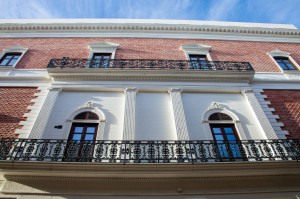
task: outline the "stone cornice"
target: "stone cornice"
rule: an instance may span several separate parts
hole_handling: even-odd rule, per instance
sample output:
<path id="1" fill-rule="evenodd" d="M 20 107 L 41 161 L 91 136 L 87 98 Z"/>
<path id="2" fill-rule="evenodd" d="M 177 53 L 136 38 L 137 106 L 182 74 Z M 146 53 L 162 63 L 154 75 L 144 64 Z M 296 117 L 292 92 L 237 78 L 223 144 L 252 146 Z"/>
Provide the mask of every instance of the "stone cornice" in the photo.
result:
<path id="1" fill-rule="evenodd" d="M 245 82 L 247 83 L 251 81 L 254 75 L 254 71 L 242 71 L 244 72 L 236 71 L 192 71 L 172 70 L 174 71 L 166 70 L 122 70 L 107 69 L 103 70 L 95 69 L 69 69 L 51 68 L 47 68 L 50 77 L 57 81 L 64 80 L 69 81 L 67 80 L 75 81 L 73 80 L 87 81 L 91 80 L 120 81 L 199 81 L 238 82 Z"/>
<path id="2" fill-rule="evenodd" d="M 195 21 L 161 21 L 157 23 L 145 20 L 140 22 L 132 20 L 123 20 L 110 21 L 100 20 L 99 22 L 93 21 L 89 23 L 89 21 L 75 23 L 71 22 L 57 23 L 56 21 L 46 23 L 40 22 L 42 21 L 25 23 L 26 22 L 15 23 L 8 21 L 5 23 L 0 20 L 0 33 L 73 33 L 102 32 L 145 32 L 168 33 L 209 33 L 224 34 L 252 35 L 271 36 L 296 37 L 300 36 L 300 30 L 297 29 L 288 25 L 281 25 L 261 24 L 237 23 L 228 23 L 224 22 L 212 23 L 211 24 Z"/>
<path id="3" fill-rule="evenodd" d="M 58 178 L 62 177 L 67 178 L 80 178 L 85 177 L 89 178 L 116 179 L 126 178 L 135 179 L 174 179 L 179 178 L 183 179 L 190 178 L 200 179 L 209 178 L 224 178 L 228 177 L 233 178 L 237 178 L 241 177 L 248 178 L 267 176 L 300 176 L 299 164 L 295 161 L 284 161 L 282 162 L 258 162 L 236 163 L 218 163 L 190 164 L 127 164 L 129 165 L 117 164 L 77 163 L 47 162 L 40 163 L 36 162 L 1 162 L 1 170 L 0 175 L 5 177 L 20 178 L 23 176 L 31 177 L 35 178 L 45 176 L 54 178 Z M 251 174 L 249 174 L 249 169 L 251 169 Z"/>

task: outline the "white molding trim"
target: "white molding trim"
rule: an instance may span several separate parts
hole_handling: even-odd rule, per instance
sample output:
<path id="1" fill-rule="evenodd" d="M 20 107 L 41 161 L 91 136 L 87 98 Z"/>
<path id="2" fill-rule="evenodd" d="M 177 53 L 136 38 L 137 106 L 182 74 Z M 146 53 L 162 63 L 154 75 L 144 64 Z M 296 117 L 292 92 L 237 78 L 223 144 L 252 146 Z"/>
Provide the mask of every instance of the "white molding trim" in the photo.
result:
<path id="1" fill-rule="evenodd" d="M 28 138 L 33 139 L 41 139 L 43 136 L 46 126 L 51 114 L 55 104 L 56 100 L 58 96 L 62 91 L 62 89 L 60 88 L 50 88 L 46 98 L 41 108 L 39 108 L 39 113 L 31 131 Z"/>
<path id="2" fill-rule="evenodd" d="M 188 56 L 192 54 L 197 55 L 204 55 L 206 56 L 208 61 L 212 61 L 212 59 L 209 53 L 209 52 L 212 48 L 212 46 L 204 45 L 202 44 L 192 43 L 190 44 L 186 44 L 182 45 L 180 49 L 184 51 L 187 60 L 190 60 L 190 56 Z"/>
<path id="3" fill-rule="evenodd" d="M 267 107 L 262 107 L 255 95 L 252 89 L 246 89 L 242 91 L 242 93 L 252 108 L 254 115 L 256 115 L 257 122 L 260 124 L 262 129 L 265 134 L 267 139 L 278 139 L 278 137 L 273 127 L 269 121 L 267 117 L 265 112 L 267 111 L 271 111 L 272 110 Z"/>
<path id="4" fill-rule="evenodd" d="M 279 56 L 282 57 L 289 57 L 290 55 L 290 53 L 278 50 L 279 49 L 276 49 L 268 53 L 270 55 L 273 57 Z"/>
<path id="5" fill-rule="evenodd" d="M 18 60 L 17 60 L 13 66 L 0 66 L 0 70 L 5 69 L 14 69 L 19 62 L 28 50 L 28 48 L 26 48 L 16 45 L 17 46 L 9 47 L 10 48 L 5 48 L 0 56 L 0 61 L 6 53 L 21 53 L 21 55 Z"/>
<path id="6" fill-rule="evenodd" d="M 181 95 L 182 89 L 170 89 L 169 91 L 171 103 L 172 103 L 173 115 L 176 129 L 177 137 L 178 140 L 189 140 L 189 135 L 187 126 L 186 121 L 182 99 Z"/>
<path id="7" fill-rule="evenodd" d="M 157 70 L 137 69 L 128 70 L 118 69 L 110 69 L 108 68 L 104 70 L 100 69 L 82 68 L 75 69 L 67 68 L 69 69 L 51 68 L 47 68 L 50 77 L 57 81 L 80 80 L 99 80 L 112 81 L 116 80 L 131 81 L 135 80 L 142 81 L 146 80 L 147 81 L 199 81 L 214 81 L 237 82 L 242 82 L 249 83 L 254 76 L 255 71 L 245 71 L 243 72 L 239 71 L 221 70 L 223 71 L 211 70 L 207 71 L 199 70 L 177 70 L 161 69 Z"/>
<path id="8" fill-rule="evenodd" d="M 33 95 L 37 97 L 33 99 L 30 101 L 35 103 L 31 106 L 28 106 L 27 109 L 31 111 L 25 114 L 22 116 L 28 118 L 24 121 L 20 121 L 19 125 L 22 125 L 22 128 L 15 131 L 15 134 L 19 134 L 18 138 L 25 139 L 27 139 L 32 130 L 35 123 L 42 107 L 44 103 L 48 93 L 48 87 L 43 87 L 41 86 L 37 88 L 37 92 Z"/>
<path id="9" fill-rule="evenodd" d="M 135 132 L 136 128 L 135 129 L 136 111 L 136 102 L 137 88 L 127 88 L 124 90 L 125 94 L 125 108 L 124 113 L 123 132 L 123 140 L 134 140 L 135 136 Z"/>
<path id="10" fill-rule="evenodd" d="M 215 32 L 220 33 L 225 32 L 251 34 L 262 34 L 266 35 L 270 34 L 291 35 L 300 35 L 298 30 L 295 26 L 286 24 L 251 23 L 207 21 L 185 20 L 155 20 L 151 19 L 147 20 L 121 19 L 70 19 L 58 20 L 60 19 L 38 20 L 21 20 L 23 19 L 13 20 L 6 19 L 0 21 L 0 30 L 4 32 L 30 32 L 34 31 L 45 32 L 66 32 L 83 30 L 88 31 L 110 30 L 114 31 L 119 30 L 144 30 L 160 32 L 161 31 L 184 31 L 189 32 L 196 31 Z"/>
<path id="11" fill-rule="evenodd" d="M 238 135 L 241 140 L 246 140 L 248 139 L 245 133 L 240 120 L 236 115 L 225 106 L 221 104 L 218 102 L 211 102 L 213 103 L 209 106 L 207 111 L 203 114 L 202 119 L 203 117 L 202 121 L 207 137 L 209 140 L 213 140 L 213 137 L 210 126 L 210 123 L 230 123 L 234 124 Z M 219 121 L 209 121 L 209 116 L 214 113 L 223 113 L 229 115 L 232 119 L 233 120 Z"/>
<path id="12" fill-rule="evenodd" d="M 92 59 L 94 53 L 111 53 L 111 59 L 114 59 L 115 57 L 115 53 L 119 45 L 119 44 L 114 43 L 110 42 L 99 42 L 97 43 L 93 43 L 89 44 L 90 53 L 89 55 L 89 59 Z"/>
<path id="13" fill-rule="evenodd" d="M 300 30 L 293 25 L 283 24 L 249 23 L 227 22 L 204 21 L 182 20 L 141 20 L 119 19 L 66 19 L 62 20 L 56 19 L 31 20 L 13 19 L 0 20 L 0 37 L 4 37 L 8 38 L 17 37 L 25 38 L 26 37 L 121 37 L 160 38 L 209 39 L 213 39 L 250 41 L 283 42 L 300 43 Z"/>

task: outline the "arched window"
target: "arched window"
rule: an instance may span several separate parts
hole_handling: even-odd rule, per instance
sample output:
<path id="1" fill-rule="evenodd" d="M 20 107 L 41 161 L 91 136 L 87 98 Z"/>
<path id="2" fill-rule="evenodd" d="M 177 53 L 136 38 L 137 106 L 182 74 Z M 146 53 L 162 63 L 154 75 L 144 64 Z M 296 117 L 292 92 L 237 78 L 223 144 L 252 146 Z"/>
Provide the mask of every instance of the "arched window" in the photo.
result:
<path id="1" fill-rule="evenodd" d="M 226 114 L 217 112 L 218 113 L 214 113 L 209 116 L 209 121 L 222 120 L 228 120 L 232 121 L 232 118 Z"/>
<path id="2" fill-rule="evenodd" d="M 74 118 L 70 132 L 67 147 L 65 153 L 65 160 L 68 161 L 91 161 L 93 156 L 94 144 L 96 139 L 99 119 L 98 115 L 92 112 L 86 111 L 87 112 L 82 112 L 76 115 Z M 86 120 L 88 121 L 83 121 Z"/>
<path id="3" fill-rule="evenodd" d="M 84 112 L 80 113 L 74 117 L 74 120 L 99 120 L 99 118 L 95 113 L 91 112 Z"/>
<path id="4" fill-rule="evenodd" d="M 213 137 L 218 147 L 219 155 L 223 158 L 235 159 L 236 158 L 241 158 L 241 151 L 238 143 L 239 138 L 236 131 L 235 125 L 232 123 L 233 119 L 228 115 L 223 113 L 218 112 L 210 115 L 209 118 L 210 126 Z"/>

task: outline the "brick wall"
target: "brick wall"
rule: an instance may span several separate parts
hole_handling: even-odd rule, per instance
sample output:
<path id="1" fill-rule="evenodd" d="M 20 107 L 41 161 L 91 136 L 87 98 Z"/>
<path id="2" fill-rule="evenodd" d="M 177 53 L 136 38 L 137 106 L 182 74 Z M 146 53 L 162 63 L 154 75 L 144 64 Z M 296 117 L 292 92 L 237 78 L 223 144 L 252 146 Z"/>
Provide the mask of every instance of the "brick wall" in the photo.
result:
<path id="1" fill-rule="evenodd" d="M 282 43 L 235 41 L 206 40 L 184 39 L 154 39 L 132 38 L 10 38 L 0 38 L 0 45 L 2 49 L 18 45 L 28 48 L 30 49 L 19 63 L 18 62 L 17 68 L 45 68 L 51 58 L 61 58 L 65 56 L 73 58 L 88 58 L 89 54 L 88 44 L 98 42 L 106 41 L 120 44 L 116 54 L 116 59 L 176 59 L 186 59 L 183 51 L 179 50 L 182 44 L 197 43 L 213 46 L 211 53 L 212 59 L 216 61 L 243 61 L 250 62 L 257 72 L 281 72 L 277 66 L 267 54 L 267 53 L 276 49 L 283 51 L 289 52 L 296 62 L 300 64 L 300 44 Z"/>
<path id="2" fill-rule="evenodd" d="M 271 102 L 272 103 L 268 106 L 275 109 L 275 111 L 273 114 L 277 115 L 280 117 L 279 121 L 283 123 L 285 126 L 281 128 L 284 130 L 288 130 L 289 134 L 286 138 L 293 139 L 300 139 L 300 90 L 264 90 L 264 93 L 267 97 L 267 101 Z"/>
<path id="3" fill-rule="evenodd" d="M 19 122 L 27 119 L 22 117 L 27 111 L 27 106 L 31 104 L 30 100 L 35 97 L 34 96 L 34 92 L 35 94 L 37 92 L 37 88 L 33 88 L 1 87 L 0 90 L 0 138 L 15 138 L 19 135 L 14 134 L 14 133 L 17 128 L 21 128 L 21 126 L 19 126 Z"/>

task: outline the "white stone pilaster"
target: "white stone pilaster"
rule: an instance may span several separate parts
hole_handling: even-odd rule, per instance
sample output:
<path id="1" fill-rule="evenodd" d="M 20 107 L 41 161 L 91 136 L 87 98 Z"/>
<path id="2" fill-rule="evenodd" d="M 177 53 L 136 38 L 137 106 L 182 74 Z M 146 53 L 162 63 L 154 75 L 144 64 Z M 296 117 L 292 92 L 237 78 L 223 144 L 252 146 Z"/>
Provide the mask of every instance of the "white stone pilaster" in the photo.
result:
<path id="1" fill-rule="evenodd" d="M 19 135 L 18 138 L 27 139 L 29 136 L 33 128 L 35 122 L 48 93 L 49 92 L 48 87 L 44 86 L 42 86 L 37 88 L 38 92 L 33 95 L 36 97 L 31 100 L 34 104 L 27 107 L 27 110 L 31 110 L 30 111 L 24 114 L 23 117 L 28 118 L 24 121 L 20 121 L 19 125 L 23 126 L 22 127 L 21 129 L 18 129 L 14 132 Z"/>
<path id="2" fill-rule="evenodd" d="M 42 136 L 46 127 L 46 125 L 52 112 L 54 106 L 57 98 L 62 89 L 60 88 L 53 88 L 51 89 L 50 89 L 43 105 L 34 124 L 31 132 L 29 136 L 30 139 L 38 139 L 42 138 Z"/>
<path id="3" fill-rule="evenodd" d="M 272 126 L 269 121 L 263 109 L 257 99 L 252 89 L 245 89 L 247 90 L 243 90 L 242 92 L 247 100 L 251 106 L 253 110 L 253 111 L 257 118 L 261 126 L 267 137 L 267 139 L 278 139 L 278 137 Z"/>
<path id="4" fill-rule="evenodd" d="M 136 99 L 137 89 L 135 88 L 126 88 L 125 91 L 125 104 L 124 117 L 123 136 L 123 140 L 133 140 L 135 136 L 135 124 L 136 108 L 135 110 L 136 104 Z"/>
<path id="5" fill-rule="evenodd" d="M 185 115 L 184 111 L 183 106 L 181 95 L 182 90 L 180 89 L 170 89 L 169 91 L 172 104 L 174 119 L 176 128 L 177 138 L 179 140 L 189 140 L 189 136 L 187 128 Z"/>

